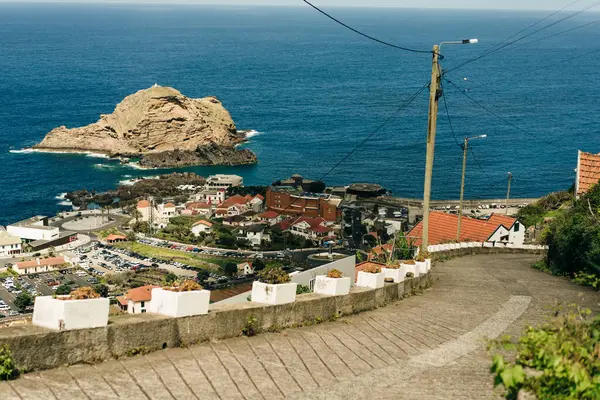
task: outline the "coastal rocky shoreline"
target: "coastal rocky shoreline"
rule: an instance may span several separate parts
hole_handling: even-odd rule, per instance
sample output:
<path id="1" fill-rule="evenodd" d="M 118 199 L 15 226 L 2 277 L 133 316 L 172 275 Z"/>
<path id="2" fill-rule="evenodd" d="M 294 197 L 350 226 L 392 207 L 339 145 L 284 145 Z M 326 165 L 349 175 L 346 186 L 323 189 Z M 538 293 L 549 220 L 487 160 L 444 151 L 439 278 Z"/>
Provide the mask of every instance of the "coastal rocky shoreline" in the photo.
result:
<path id="1" fill-rule="evenodd" d="M 247 131 L 238 131 L 229 113 L 216 97 L 193 99 L 184 96 L 175 89 L 156 85 L 127 97 L 117 105 L 112 114 L 102 115 L 98 121 L 84 127 L 70 129 L 63 126 L 56 128 L 49 132 L 41 142 L 33 147 L 33 151 L 51 152 L 98 153 L 112 158 L 129 159 L 139 159 L 139 166 L 145 168 L 175 168 L 197 165 L 207 166 L 214 165 L 238 165 L 253 164 L 257 162 L 256 154 L 247 149 L 237 149 L 238 145 L 247 141 L 246 135 Z"/>

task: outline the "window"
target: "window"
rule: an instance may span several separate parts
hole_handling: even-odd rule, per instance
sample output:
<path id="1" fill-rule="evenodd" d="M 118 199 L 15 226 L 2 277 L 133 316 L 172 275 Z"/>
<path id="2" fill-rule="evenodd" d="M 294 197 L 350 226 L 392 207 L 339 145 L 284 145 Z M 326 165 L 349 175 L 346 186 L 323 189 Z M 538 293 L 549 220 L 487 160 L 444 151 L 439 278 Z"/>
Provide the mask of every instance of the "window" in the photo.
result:
<path id="1" fill-rule="evenodd" d="M 311 291 L 314 291 L 314 287 L 316 278 L 314 278 L 309 281 L 309 285 L 308 285 Z"/>
<path id="2" fill-rule="evenodd" d="M 146 309 L 142 309 L 141 312 L 142 313 L 146 313 Z"/>
<path id="3" fill-rule="evenodd" d="M 141 304 L 141 308 L 144 308 L 145 306 L 145 301 L 142 301 Z"/>
<path id="4" fill-rule="evenodd" d="M 519 232 L 520 228 L 520 226 L 518 222 L 516 222 L 514 226 L 514 232 Z"/>

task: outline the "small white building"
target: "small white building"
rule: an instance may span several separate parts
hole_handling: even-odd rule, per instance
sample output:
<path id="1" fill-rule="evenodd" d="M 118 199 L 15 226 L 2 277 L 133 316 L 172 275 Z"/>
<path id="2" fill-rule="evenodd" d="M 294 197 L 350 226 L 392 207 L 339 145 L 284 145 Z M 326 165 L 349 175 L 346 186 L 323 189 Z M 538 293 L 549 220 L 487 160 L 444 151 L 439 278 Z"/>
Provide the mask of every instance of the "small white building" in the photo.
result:
<path id="1" fill-rule="evenodd" d="M 208 177 L 206 181 L 206 190 L 225 189 L 232 187 L 238 187 L 243 185 L 243 178 L 239 176 L 235 175 L 216 174 Z"/>
<path id="2" fill-rule="evenodd" d="M 245 262 L 237 265 L 238 269 L 238 275 L 246 275 L 253 274 L 254 270 L 252 262 Z"/>
<path id="3" fill-rule="evenodd" d="M 266 233 L 266 229 L 264 225 L 257 224 L 259 225 L 255 225 L 240 227 L 237 238 L 241 240 L 248 240 L 254 247 L 258 247 L 265 241 L 270 241 L 270 234 Z"/>
<path id="4" fill-rule="evenodd" d="M 489 221 L 493 221 L 494 223 L 498 223 L 498 227 L 496 229 L 488 239 L 487 242 L 506 243 L 521 245 L 524 243 L 526 230 L 524 225 L 517 219 L 495 214 L 491 215 Z"/>
<path id="5" fill-rule="evenodd" d="M 191 229 L 192 233 L 196 236 L 199 236 L 200 233 L 207 233 L 212 231 L 213 224 L 210 222 L 203 220 L 199 220 L 193 224 Z"/>
<path id="6" fill-rule="evenodd" d="M 175 204 L 171 203 L 161 204 L 154 206 L 147 200 L 142 200 L 137 203 L 137 210 L 141 216 L 141 221 L 150 223 L 157 228 L 164 228 L 168 225 L 170 218 L 177 216 L 177 212 Z"/>
<path id="7" fill-rule="evenodd" d="M 49 226 L 48 221 L 48 217 L 42 216 L 37 216 L 7 226 L 6 230 L 10 235 L 19 237 L 26 243 L 39 240 L 52 241 L 58 239 L 60 235 L 59 227 Z"/>
<path id="8" fill-rule="evenodd" d="M 21 254 L 22 250 L 21 244 L 21 240 L 19 237 L 11 235 L 6 231 L 0 229 L 0 257 L 9 257 Z"/>
<path id="9" fill-rule="evenodd" d="M 37 258 L 34 260 L 20 262 L 13 264 L 12 269 L 19 275 L 49 272 L 68 268 L 72 268 L 72 266 L 65 257 L 52 257 L 50 258 Z"/>
<path id="10" fill-rule="evenodd" d="M 220 189 L 216 190 L 205 190 L 197 193 L 192 196 L 192 200 L 199 202 L 209 202 L 213 205 L 218 205 L 225 201 L 226 191 L 225 189 Z"/>
<path id="11" fill-rule="evenodd" d="M 147 313 L 152 297 L 152 289 L 160 287 L 158 286 L 149 285 L 131 289 L 123 296 L 115 297 L 122 311 L 126 311 L 131 314 Z"/>

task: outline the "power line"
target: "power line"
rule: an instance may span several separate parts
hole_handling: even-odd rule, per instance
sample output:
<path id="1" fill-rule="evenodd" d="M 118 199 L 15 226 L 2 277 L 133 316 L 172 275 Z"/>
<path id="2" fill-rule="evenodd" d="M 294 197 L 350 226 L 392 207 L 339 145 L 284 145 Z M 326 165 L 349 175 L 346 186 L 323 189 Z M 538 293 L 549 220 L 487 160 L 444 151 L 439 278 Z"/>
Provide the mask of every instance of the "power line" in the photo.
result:
<path id="1" fill-rule="evenodd" d="M 364 37 L 384 45 L 401 50 L 414 53 L 432 53 L 432 51 L 426 50 L 421 50 L 409 48 L 397 45 L 381 40 L 369 35 L 362 32 L 350 26 L 329 14 L 313 4 L 307 0 L 303 0 L 303 2 L 330 19 L 350 30 Z"/>
<path id="2" fill-rule="evenodd" d="M 572 14 L 571 14 L 552 23 L 544 26 L 528 34 L 511 41 L 501 46 L 470 59 L 444 72 L 446 74 L 451 72 L 464 66 L 488 56 L 493 54 L 511 45 L 529 37 L 539 32 L 549 28 L 583 13 L 599 5 L 600 5 L 600 0 L 587 7 Z"/>
<path id="3" fill-rule="evenodd" d="M 576 0 L 571 3 L 553 12 L 544 18 L 539 20 L 518 32 L 508 37 L 502 41 L 495 46 L 499 46 L 505 43 L 509 40 L 532 28 L 549 19 L 560 12 L 577 3 L 582 0 Z"/>
<path id="4" fill-rule="evenodd" d="M 447 79 L 444 80 L 449 83 L 460 93 L 464 96 L 468 98 L 471 102 L 478 106 L 502 121 L 508 125 L 530 136 L 532 136 L 538 140 L 552 145 L 556 145 L 565 148 L 564 144 L 560 144 L 551 142 L 543 139 L 528 131 L 515 124 L 479 102 L 459 88 L 455 83 Z"/>
<path id="5" fill-rule="evenodd" d="M 516 46 L 506 49 L 505 50 L 507 51 L 512 50 L 531 44 L 535 43 L 563 34 L 577 30 L 594 24 L 600 23 L 600 19 L 598 20 L 592 21 L 567 30 L 556 33 L 525 43 L 520 44 Z"/>
<path id="6" fill-rule="evenodd" d="M 442 92 L 442 96 L 445 110 L 449 126 L 456 144 L 459 148 L 462 148 L 462 146 L 459 142 L 456 136 L 450 116 L 449 109 L 447 104 L 446 97 L 442 82 L 440 82 L 440 87 Z"/>
<path id="7" fill-rule="evenodd" d="M 372 132 L 368 135 L 337 163 L 318 179 L 322 182 L 326 177 L 343 163 L 369 140 L 378 133 L 394 119 L 420 95 L 424 90 L 428 88 L 430 83 L 428 82 L 422 86 L 397 108 L 394 113 L 390 116 Z M 298 201 L 299 197 L 298 197 L 293 201 L 284 209 L 278 212 L 280 215 L 284 213 Z"/>
<path id="8" fill-rule="evenodd" d="M 557 62 L 550 64 L 541 66 L 537 69 L 545 69 L 553 67 L 560 64 L 578 59 L 593 54 L 600 52 L 600 48 L 597 48 L 597 49 L 572 57 L 567 58 Z"/>

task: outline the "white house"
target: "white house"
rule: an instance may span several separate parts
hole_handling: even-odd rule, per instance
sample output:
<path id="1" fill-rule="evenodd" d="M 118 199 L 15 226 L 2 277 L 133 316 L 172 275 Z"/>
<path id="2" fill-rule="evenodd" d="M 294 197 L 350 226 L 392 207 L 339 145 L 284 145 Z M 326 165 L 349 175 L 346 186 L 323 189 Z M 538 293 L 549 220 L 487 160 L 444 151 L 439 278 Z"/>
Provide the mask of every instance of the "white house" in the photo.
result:
<path id="1" fill-rule="evenodd" d="M 238 269 L 238 275 L 246 275 L 253 274 L 254 270 L 252 262 L 245 262 L 237 265 Z"/>
<path id="2" fill-rule="evenodd" d="M 216 174 L 208 177 L 206 181 L 206 190 L 225 189 L 232 187 L 238 187 L 243 185 L 243 178 L 239 176 L 235 175 Z"/>
<path id="3" fill-rule="evenodd" d="M 8 257 L 16 255 L 21 254 L 22 249 L 21 244 L 21 240 L 19 237 L 11 235 L 6 231 L 0 230 L 0 257 Z"/>
<path id="4" fill-rule="evenodd" d="M 48 221 L 48 217 L 42 216 L 37 216 L 7 226 L 6 230 L 10 235 L 20 237 L 24 242 L 28 242 L 40 240 L 52 241 L 58 239 L 60 235 L 59 227 L 49 226 Z"/>
<path id="5" fill-rule="evenodd" d="M 265 225 L 257 225 L 245 226 L 239 228 L 238 239 L 243 240 L 243 239 L 247 240 L 255 247 L 259 247 L 263 241 L 270 241 L 270 235 L 264 231 L 266 231 Z"/>
<path id="6" fill-rule="evenodd" d="M 524 225 L 517 219 L 505 216 L 494 214 L 492 214 L 488 221 L 498 225 L 498 226 L 492 235 L 488 238 L 488 242 L 508 243 L 512 244 L 521 245 L 524 243 L 526 230 Z"/>
<path id="7" fill-rule="evenodd" d="M 193 224 L 191 229 L 192 233 L 196 236 L 199 236 L 200 233 L 207 233 L 211 231 L 212 229 L 213 224 L 210 222 L 203 220 L 199 220 Z"/>
<path id="8" fill-rule="evenodd" d="M 155 227 L 162 228 L 166 227 L 169 223 L 169 219 L 177 215 L 176 206 L 172 203 L 161 204 L 154 206 L 147 200 L 142 200 L 137 203 L 137 211 L 140 213 L 142 221 L 152 223 Z"/>
<path id="9" fill-rule="evenodd" d="M 149 285 L 131 289 L 123 296 L 116 297 L 122 311 L 126 311 L 131 314 L 146 313 L 152 298 L 152 289 L 160 287 L 158 286 Z"/>
<path id="10" fill-rule="evenodd" d="M 19 262 L 14 264 L 12 268 L 17 274 L 21 275 L 55 271 L 73 267 L 68 263 L 68 259 L 64 257 L 54 257 L 42 259 L 38 258 L 34 260 Z"/>
<path id="11" fill-rule="evenodd" d="M 292 234 L 313 240 L 318 241 L 333 234 L 333 229 L 327 226 L 327 221 L 320 217 L 313 218 L 307 217 L 301 217 L 290 223 L 285 220 L 282 224 L 282 230 L 291 232 Z"/>
<path id="12" fill-rule="evenodd" d="M 226 191 L 225 189 L 218 189 L 220 190 L 208 191 L 202 191 L 193 195 L 192 197 L 195 201 L 202 202 L 208 202 L 213 205 L 217 205 L 225 201 Z"/>

